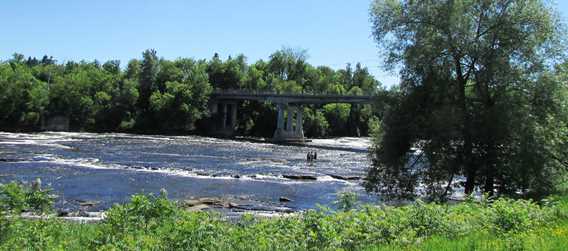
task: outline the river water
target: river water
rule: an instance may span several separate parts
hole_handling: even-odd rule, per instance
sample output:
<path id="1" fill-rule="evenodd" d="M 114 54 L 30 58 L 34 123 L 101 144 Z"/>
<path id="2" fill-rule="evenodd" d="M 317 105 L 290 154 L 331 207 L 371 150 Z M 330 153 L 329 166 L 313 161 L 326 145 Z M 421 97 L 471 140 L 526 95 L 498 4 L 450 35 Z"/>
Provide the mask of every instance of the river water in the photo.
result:
<path id="1" fill-rule="evenodd" d="M 76 209 L 87 200 L 95 202 L 89 210 L 105 210 L 113 204 L 127 201 L 131 195 L 139 193 L 158 193 L 163 187 L 171 199 L 182 199 L 209 197 L 221 198 L 268 210 L 282 206 L 296 211 L 314 208 L 319 204 L 332 207 L 338 193 L 348 191 L 358 193 L 361 201 L 370 202 L 376 198 L 366 194 L 358 178 L 363 177 L 369 162 L 367 156 L 368 138 L 316 139 L 304 146 L 279 145 L 193 136 L 150 136 L 144 135 L 47 132 L 29 134 L 0 132 L 0 183 L 13 181 L 30 182 L 40 177 L 42 184 L 50 186 L 58 196 L 56 207 Z M 306 162 L 307 151 L 317 151 L 318 160 L 311 164 Z M 290 200 L 281 203 L 282 196 Z"/>

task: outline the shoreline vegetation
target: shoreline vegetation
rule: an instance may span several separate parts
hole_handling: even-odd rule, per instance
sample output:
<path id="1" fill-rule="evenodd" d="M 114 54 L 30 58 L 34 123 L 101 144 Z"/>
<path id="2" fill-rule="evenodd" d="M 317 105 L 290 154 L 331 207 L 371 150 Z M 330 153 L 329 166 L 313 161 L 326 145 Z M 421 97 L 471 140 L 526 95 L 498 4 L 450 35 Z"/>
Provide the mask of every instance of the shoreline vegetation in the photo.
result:
<path id="1" fill-rule="evenodd" d="M 179 58 L 172 60 L 160 58 L 155 50 L 149 49 L 142 53 L 142 59 L 131 59 L 124 68 L 119 60 L 112 60 L 102 63 L 96 60 L 58 63 L 53 57 L 45 56 L 39 59 L 15 53 L 11 59 L 0 61 L 0 129 L 5 131 L 32 132 L 47 130 L 99 132 L 124 132 L 146 134 L 181 134 L 214 135 L 221 129 L 222 116 L 211 112 L 210 99 L 213 90 L 237 90 L 257 92 L 296 93 L 319 93 L 349 95 L 384 95 L 385 99 L 376 102 L 387 102 L 388 91 L 370 74 L 367 68 L 358 63 L 354 66 L 347 64 L 344 69 L 333 69 L 327 66 L 315 66 L 308 63 L 306 51 L 283 48 L 270 55 L 269 59 L 249 63 L 244 55 L 230 56 L 224 61 L 217 53 L 210 59 Z M 382 112 L 381 105 L 328 104 L 328 105 L 304 105 L 304 133 L 308 137 L 353 136 L 369 135 L 369 125 L 377 121 Z M 246 101 L 239 103 L 238 125 L 235 129 L 236 135 L 267 138 L 273 136 L 277 114 L 274 104 Z"/>
<path id="2" fill-rule="evenodd" d="M 129 203 L 114 206 L 106 212 L 106 216 L 102 222 L 84 224 L 69 222 L 48 216 L 53 210 L 53 197 L 48 189 L 41 189 L 38 185 L 24 186 L 14 183 L 0 186 L 0 250 L 76 250 L 80 249 L 97 250 L 314 250 L 489 250 L 562 250 L 568 242 L 568 198 L 566 194 L 550 197 L 537 203 L 530 200 L 515 200 L 504 198 L 492 198 L 470 199 L 458 204 L 425 203 L 419 200 L 408 205 L 396 207 L 358 204 L 356 198 L 349 194 L 340 194 L 336 211 L 324 207 L 284 217 L 272 218 L 260 218 L 246 214 L 237 220 L 230 220 L 215 212 L 191 212 L 175 201 L 168 200 L 165 190 L 159 195 L 134 195 Z M 19 216 L 25 210 L 45 217 L 35 220 L 24 219 Z"/>

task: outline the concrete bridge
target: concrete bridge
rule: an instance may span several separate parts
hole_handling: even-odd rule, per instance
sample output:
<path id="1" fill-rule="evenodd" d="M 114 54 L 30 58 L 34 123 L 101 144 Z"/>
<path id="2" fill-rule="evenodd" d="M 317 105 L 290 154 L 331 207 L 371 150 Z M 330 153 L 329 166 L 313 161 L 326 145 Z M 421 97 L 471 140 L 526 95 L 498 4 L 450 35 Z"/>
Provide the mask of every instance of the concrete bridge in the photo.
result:
<path id="1" fill-rule="evenodd" d="M 226 135 L 232 134 L 237 125 L 237 114 L 238 102 L 248 100 L 263 102 L 268 102 L 276 105 L 278 114 L 277 117 L 277 126 L 272 139 L 275 142 L 304 142 L 303 125 L 303 112 L 302 105 L 313 104 L 321 105 L 333 103 L 366 104 L 370 104 L 373 100 L 373 96 L 357 95 L 316 94 L 310 93 L 303 93 L 299 94 L 289 93 L 263 92 L 257 92 L 241 90 L 217 90 L 212 93 L 210 106 L 212 113 L 220 113 L 222 117 L 221 130 Z"/>

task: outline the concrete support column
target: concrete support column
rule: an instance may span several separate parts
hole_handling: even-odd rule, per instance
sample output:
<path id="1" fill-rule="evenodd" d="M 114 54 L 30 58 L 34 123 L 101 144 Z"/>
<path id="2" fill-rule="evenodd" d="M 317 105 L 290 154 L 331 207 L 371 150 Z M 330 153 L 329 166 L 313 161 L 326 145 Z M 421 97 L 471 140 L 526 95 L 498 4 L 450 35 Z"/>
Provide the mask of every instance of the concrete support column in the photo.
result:
<path id="1" fill-rule="evenodd" d="M 288 106 L 287 109 L 287 116 L 286 131 L 291 132 L 292 130 L 292 125 L 294 109 L 292 106 Z"/>
<path id="2" fill-rule="evenodd" d="M 227 105 L 228 104 L 224 103 L 222 105 L 223 109 L 222 107 L 222 129 L 225 129 L 227 126 Z"/>
<path id="3" fill-rule="evenodd" d="M 281 130 L 284 129 L 284 115 L 283 104 L 277 104 L 277 113 L 278 111 L 277 120 L 277 129 Z"/>
<path id="4" fill-rule="evenodd" d="M 237 125 L 237 103 L 233 103 L 235 104 L 231 104 L 231 129 L 235 129 Z"/>
<path id="5" fill-rule="evenodd" d="M 296 120 L 296 126 L 295 130 L 298 135 L 303 135 L 303 110 L 301 106 L 300 105 L 297 109 Z"/>

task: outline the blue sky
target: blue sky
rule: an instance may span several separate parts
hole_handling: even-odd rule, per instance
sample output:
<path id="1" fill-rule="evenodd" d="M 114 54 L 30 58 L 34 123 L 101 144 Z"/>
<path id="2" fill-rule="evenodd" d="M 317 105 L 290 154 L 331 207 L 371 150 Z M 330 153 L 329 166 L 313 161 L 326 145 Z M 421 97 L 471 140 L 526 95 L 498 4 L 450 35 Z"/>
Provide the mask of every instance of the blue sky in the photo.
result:
<path id="1" fill-rule="evenodd" d="M 51 1 L 39 0 L 3 0 L 0 4 L 0 18 L 2 25 L 0 32 L 0 60 L 6 60 L 15 52 L 38 57 L 48 54 L 60 61 L 75 60 L 101 60 L 119 59 L 124 66 L 130 58 L 140 58 L 143 50 L 150 48 L 156 49 L 159 56 L 169 59 L 181 57 L 210 58 L 216 51 L 225 59 L 228 55 L 245 54 L 251 63 L 259 59 L 267 59 L 270 54 L 284 46 L 306 49 L 309 55 L 309 62 L 315 65 L 326 65 L 340 69 L 347 63 L 361 62 L 382 82 L 387 86 L 397 82 L 397 77 L 381 70 L 381 59 L 372 37 L 368 12 L 370 0 L 288 0 L 284 1 L 260 0 L 186 0 L 166 0 L 162 1 L 140 0 L 104 0 L 88 1 L 66 0 Z M 568 20 L 568 0 L 557 0 L 558 11 Z"/>

